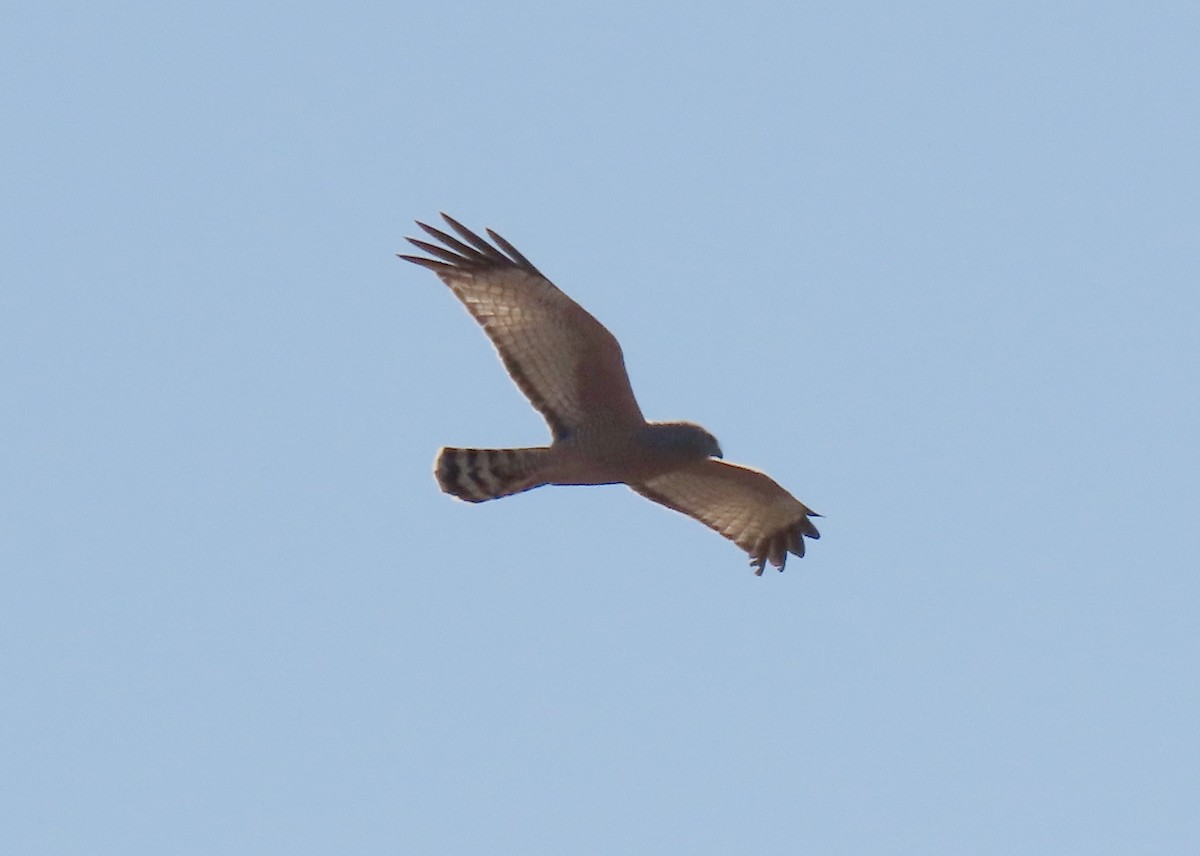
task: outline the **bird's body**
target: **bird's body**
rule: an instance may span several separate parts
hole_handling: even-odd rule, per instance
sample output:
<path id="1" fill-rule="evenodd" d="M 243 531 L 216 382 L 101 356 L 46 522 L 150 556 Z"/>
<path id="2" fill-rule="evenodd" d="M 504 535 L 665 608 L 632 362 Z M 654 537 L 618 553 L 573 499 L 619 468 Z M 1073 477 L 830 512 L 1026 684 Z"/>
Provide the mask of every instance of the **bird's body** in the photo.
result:
<path id="1" fill-rule="evenodd" d="M 700 426 L 685 422 L 646 422 L 635 399 L 625 368 L 619 343 L 605 327 L 551 283 L 508 242 L 488 229 L 495 246 L 443 214 L 458 238 L 422 223 L 417 224 L 442 245 L 411 238 L 409 242 L 436 257 L 400 256 L 435 272 L 455 293 L 488 334 L 513 379 L 547 421 L 553 438 L 550 446 L 519 449 L 441 449 L 434 472 L 442 490 L 463 500 L 480 502 L 547 485 L 591 485 L 623 483 L 650 499 L 694 517 L 746 549 L 759 575 L 768 561 L 782 571 L 788 552 L 804 556 L 804 537 L 818 538 L 811 511 L 762 472 L 722 461 L 717 439 Z"/>

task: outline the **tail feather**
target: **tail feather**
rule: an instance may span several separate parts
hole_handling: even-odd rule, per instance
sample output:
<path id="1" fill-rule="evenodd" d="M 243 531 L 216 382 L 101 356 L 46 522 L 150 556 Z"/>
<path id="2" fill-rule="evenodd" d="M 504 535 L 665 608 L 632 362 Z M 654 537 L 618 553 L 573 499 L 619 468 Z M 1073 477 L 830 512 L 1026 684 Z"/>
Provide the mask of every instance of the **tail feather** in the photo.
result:
<path id="1" fill-rule="evenodd" d="M 525 491 L 545 484 L 546 480 L 537 476 L 550 450 L 544 447 L 516 449 L 476 449 L 442 448 L 435 463 L 435 478 L 443 491 L 465 501 L 481 502 Z"/>

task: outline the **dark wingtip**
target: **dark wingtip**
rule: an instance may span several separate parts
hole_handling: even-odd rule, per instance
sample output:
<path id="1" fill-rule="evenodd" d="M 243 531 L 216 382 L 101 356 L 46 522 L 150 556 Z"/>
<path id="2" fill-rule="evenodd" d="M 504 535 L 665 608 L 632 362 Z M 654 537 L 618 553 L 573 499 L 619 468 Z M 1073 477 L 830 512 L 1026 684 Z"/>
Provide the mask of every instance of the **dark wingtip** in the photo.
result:
<path id="1" fill-rule="evenodd" d="M 509 242 L 491 228 L 484 229 L 497 246 L 521 267 L 532 273 L 540 274 L 532 263 Z"/>
<path id="2" fill-rule="evenodd" d="M 751 548 L 750 557 L 750 564 L 757 576 L 761 576 L 768 562 L 781 572 L 785 570 L 788 553 L 803 559 L 806 552 L 805 537 L 815 540 L 820 539 L 820 534 L 807 514 L 790 525 L 780 530 L 769 538 Z"/>
<path id="3" fill-rule="evenodd" d="M 444 262 L 428 259 L 423 257 L 397 253 L 396 255 L 399 259 L 413 263 L 432 271 L 440 276 L 444 274 L 452 274 L 456 270 L 455 266 Z"/>
<path id="4" fill-rule="evenodd" d="M 461 235 L 465 233 L 474 236 L 473 232 L 451 216 L 444 212 L 439 212 L 442 219 Z"/>

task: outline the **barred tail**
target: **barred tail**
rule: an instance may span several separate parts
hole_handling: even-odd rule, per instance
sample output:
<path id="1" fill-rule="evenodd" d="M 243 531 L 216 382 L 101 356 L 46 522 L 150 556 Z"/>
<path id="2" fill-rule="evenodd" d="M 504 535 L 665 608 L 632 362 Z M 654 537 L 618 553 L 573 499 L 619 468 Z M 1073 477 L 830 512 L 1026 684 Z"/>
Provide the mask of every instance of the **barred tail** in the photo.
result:
<path id="1" fill-rule="evenodd" d="M 547 480 L 537 475 L 551 450 L 545 447 L 517 449 L 474 449 L 442 448 L 435 463 L 435 478 L 443 491 L 465 501 L 481 502 L 525 491 L 545 484 Z"/>

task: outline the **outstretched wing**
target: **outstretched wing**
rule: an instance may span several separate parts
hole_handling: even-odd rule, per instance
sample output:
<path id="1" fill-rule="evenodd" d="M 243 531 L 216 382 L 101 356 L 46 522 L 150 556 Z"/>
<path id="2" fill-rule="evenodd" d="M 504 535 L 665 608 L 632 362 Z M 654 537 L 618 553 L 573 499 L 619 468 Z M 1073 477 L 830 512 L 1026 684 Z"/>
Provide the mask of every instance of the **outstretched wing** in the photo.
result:
<path id="1" fill-rule="evenodd" d="M 707 459 L 642 483 L 629 485 L 632 489 L 649 499 L 693 517 L 734 542 L 749 553 L 756 574 L 761 575 L 767 561 L 782 572 L 789 552 L 801 557 L 805 554 L 804 537 L 819 539 L 819 532 L 809 518 L 817 515 L 762 472 L 714 459 Z"/>
<path id="2" fill-rule="evenodd" d="M 408 237 L 408 241 L 436 258 L 403 255 L 399 257 L 432 270 L 459 298 L 491 339 L 512 379 L 548 423 L 555 440 L 563 439 L 583 427 L 638 426 L 644 421 L 631 388 L 618 341 L 602 324 L 545 278 L 521 253 L 494 231 L 487 230 L 495 246 L 446 215 L 442 216 L 459 238 L 420 222 L 416 224 L 442 245 Z"/>

